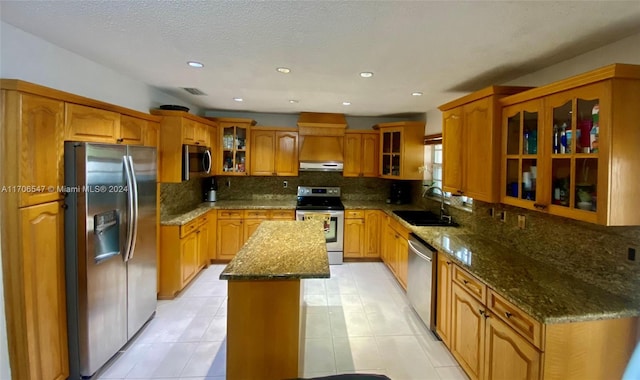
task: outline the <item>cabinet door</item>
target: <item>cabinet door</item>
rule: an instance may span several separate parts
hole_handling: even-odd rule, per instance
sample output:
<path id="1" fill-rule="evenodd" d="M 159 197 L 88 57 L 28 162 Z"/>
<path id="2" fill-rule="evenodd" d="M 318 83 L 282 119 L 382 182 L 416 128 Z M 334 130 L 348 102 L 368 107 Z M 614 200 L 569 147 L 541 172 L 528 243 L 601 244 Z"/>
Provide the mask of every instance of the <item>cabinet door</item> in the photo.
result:
<path id="1" fill-rule="evenodd" d="M 494 316 L 490 316 L 486 322 L 484 377 L 486 379 L 534 380 L 538 380 L 540 375 L 541 354 L 534 346 L 519 335 L 507 325 Z"/>
<path id="2" fill-rule="evenodd" d="M 181 254 L 182 258 L 181 263 L 181 277 L 182 287 L 186 286 L 195 274 L 198 267 L 198 234 L 194 232 L 181 239 Z"/>
<path id="3" fill-rule="evenodd" d="M 440 337 L 447 347 L 451 347 L 450 337 L 451 329 L 451 280 L 452 263 L 444 254 L 438 254 L 437 265 L 437 274 L 436 315 L 436 331 L 439 337 Z"/>
<path id="4" fill-rule="evenodd" d="M 7 96 L 16 102 L 15 111 L 6 108 L 6 121 L 13 114 L 16 118 L 16 123 L 21 123 L 14 128 L 20 131 L 19 142 L 19 167 L 18 180 L 17 184 L 38 190 L 34 192 L 20 192 L 20 206 L 28 206 L 57 200 L 62 197 L 57 188 L 63 185 L 63 124 L 64 106 L 63 102 L 26 94 L 11 93 Z M 55 191 L 48 191 L 52 185 Z M 18 109 L 21 101 L 22 108 Z"/>
<path id="5" fill-rule="evenodd" d="M 398 236 L 396 240 L 397 274 L 398 279 L 402 286 L 406 289 L 408 272 L 408 241 L 404 238 L 402 236 Z"/>
<path id="6" fill-rule="evenodd" d="M 361 167 L 362 149 L 362 134 L 358 133 L 346 133 L 344 139 L 344 156 L 343 177 L 356 177 L 360 176 L 362 172 Z"/>
<path id="7" fill-rule="evenodd" d="M 463 194 L 487 202 L 493 202 L 498 200 L 497 188 L 499 176 L 498 162 L 494 159 L 499 148 L 494 142 L 494 138 L 499 132 L 494 130 L 493 119 L 493 103 L 492 98 L 488 97 L 470 103 L 463 106 L 463 147 Z"/>
<path id="8" fill-rule="evenodd" d="M 395 233 L 389 225 L 389 217 L 386 217 L 386 220 L 384 224 L 384 231 L 382 247 L 382 258 L 384 263 L 389 267 L 391 271 L 395 273 L 395 264 L 391 262 L 395 259 Z"/>
<path id="9" fill-rule="evenodd" d="M 244 220 L 243 221 L 243 241 L 242 245 L 244 245 L 246 242 L 253 234 L 260 224 L 264 219 L 246 219 Z"/>
<path id="10" fill-rule="evenodd" d="M 483 358 L 485 331 L 485 307 L 456 283 L 452 283 L 452 310 L 451 351 L 469 377 L 473 380 L 479 379 L 482 373 Z"/>
<path id="11" fill-rule="evenodd" d="M 159 148 L 159 131 L 160 127 L 158 123 L 152 122 L 148 122 L 146 130 L 144 137 L 144 145 L 147 146 Z"/>
<path id="12" fill-rule="evenodd" d="M 275 171 L 278 176 L 298 176 L 299 161 L 298 160 L 298 136 L 297 132 L 278 131 L 275 135 Z M 253 156 L 253 146 L 251 155 Z"/>
<path id="13" fill-rule="evenodd" d="M 182 144 L 186 144 L 195 145 L 196 143 L 196 130 L 199 124 L 194 121 L 184 118 L 182 120 Z"/>
<path id="14" fill-rule="evenodd" d="M 65 103 L 65 140 L 75 141 L 115 143 L 120 133 L 120 121 L 121 117 L 119 113 L 69 103 Z"/>
<path id="15" fill-rule="evenodd" d="M 272 176 L 276 175 L 275 162 L 275 135 L 274 131 L 263 131 L 256 129 L 252 131 L 251 140 L 252 151 L 251 160 L 251 175 L 258 176 Z"/>
<path id="16" fill-rule="evenodd" d="M 197 234 L 198 238 L 198 246 L 197 269 L 199 269 L 208 266 L 209 258 L 209 247 L 211 243 L 210 235 L 212 234 L 209 228 L 209 224 L 205 223 L 199 227 Z"/>
<path id="17" fill-rule="evenodd" d="M 145 120 L 136 118 L 126 115 L 121 115 L 120 124 L 120 134 L 117 140 L 118 143 L 129 145 L 143 145 L 148 122 Z"/>
<path id="18" fill-rule="evenodd" d="M 208 125 L 204 124 L 196 123 L 195 128 L 195 142 L 197 145 L 210 146 L 209 142 L 210 138 L 210 134 Z"/>
<path id="19" fill-rule="evenodd" d="M 380 257 L 381 253 L 381 249 L 380 249 L 382 237 L 383 214 L 379 211 L 375 210 L 367 210 L 365 213 L 365 231 L 363 248 L 365 257 Z"/>
<path id="20" fill-rule="evenodd" d="M 384 178 L 397 179 L 402 177 L 402 158 L 403 132 L 403 128 L 385 128 L 381 130 L 381 142 L 380 167 L 381 177 Z"/>
<path id="21" fill-rule="evenodd" d="M 207 257 L 208 262 L 216 259 L 217 255 L 217 214 L 214 209 L 207 214 L 207 221 L 209 229 L 209 247 Z"/>
<path id="22" fill-rule="evenodd" d="M 442 129 L 443 135 L 443 190 L 454 193 L 455 194 L 462 190 L 463 186 L 462 182 L 463 168 L 462 160 L 463 142 L 462 107 L 459 107 L 443 112 L 443 125 Z"/>
<path id="23" fill-rule="evenodd" d="M 365 177 L 378 177 L 379 173 L 378 165 L 379 163 L 379 134 L 369 134 L 362 134 L 362 141 L 361 145 L 362 149 L 361 160 L 361 174 Z"/>
<path id="24" fill-rule="evenodd" d="M 232 259 L 242 246 L 244 242 L 243 225 L 242 220 L 234 219 L 225 220 L 223 219 L 218 219 L 217 224 L 217 244 L 218 248 L 217 253 L 217 258 L 223 260 L 228 260 Z"/>
<path id="25" fill-rule="evenodd" d="M 67 339 L 64 240 L 64 226 L 61 205 L 57 201 L 20 209 L 20 223 L 22 235 L 23 279 L 24 295 L 26 344 L 28 345 L 29 373 L 31 379 L 65 379 L 69 376 Z"/>
<path id="26" fill-rule="evenodd" d="M 344 236 L 344 257 L 358 258 L 363 256 L 362 247 L 364 232 L 364 219 L 345 219 Z"/>

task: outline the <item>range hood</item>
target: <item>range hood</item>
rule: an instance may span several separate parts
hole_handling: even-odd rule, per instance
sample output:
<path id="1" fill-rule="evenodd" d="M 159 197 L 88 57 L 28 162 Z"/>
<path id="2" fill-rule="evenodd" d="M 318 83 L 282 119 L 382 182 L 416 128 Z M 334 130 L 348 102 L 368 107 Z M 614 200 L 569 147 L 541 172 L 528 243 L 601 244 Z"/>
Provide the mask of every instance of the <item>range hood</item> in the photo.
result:
<path id="1" fill-rule="evenodd" d="M 300 145 L 299 152 L 299 171 L 343 171 L 343 139 L 347 125 L 346 120 L 343 114 L 316 113 L 308 112 L 304 112 L 300 114 L 298 121 Z"/>

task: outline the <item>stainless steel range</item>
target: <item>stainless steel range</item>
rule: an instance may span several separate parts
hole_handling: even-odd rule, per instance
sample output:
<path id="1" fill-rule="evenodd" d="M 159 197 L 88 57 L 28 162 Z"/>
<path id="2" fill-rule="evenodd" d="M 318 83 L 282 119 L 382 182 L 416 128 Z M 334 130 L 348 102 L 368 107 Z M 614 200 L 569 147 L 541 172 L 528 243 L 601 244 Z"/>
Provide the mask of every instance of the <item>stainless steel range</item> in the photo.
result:
<path id="1" fill-rule="evenodd" d="M 298 186 L 297 195 L 296 220 L 301 221 L 305 220 L 305 216 L 311 214 L 325 214 L 328 220 L 325 224 L 325 233 L 329 260 L 329 264 L 342 264 L 343 260 L 344 213 L 344 206 L 340 200 L 340 187 L 314 187 Z"/>

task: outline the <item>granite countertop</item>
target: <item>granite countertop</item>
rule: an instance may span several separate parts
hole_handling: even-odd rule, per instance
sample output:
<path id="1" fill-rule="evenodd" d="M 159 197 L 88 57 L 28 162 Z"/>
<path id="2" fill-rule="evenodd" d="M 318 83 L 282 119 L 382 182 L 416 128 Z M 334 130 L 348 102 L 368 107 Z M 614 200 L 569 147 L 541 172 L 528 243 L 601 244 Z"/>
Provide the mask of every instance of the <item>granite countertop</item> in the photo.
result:
<path id="1" fill-rule="evenodd" d="M 317 278 L 330 278 L 330 271 L 322 222 L 271 221 L 263 221 L 257 229 L 220 275 L 220 279 L 229 280 L 261 280 Z"/>
<path id="2" fill-rule="evenodd" d="M 183 225 L 213 209 L 289 209 L 294 210 L 296 206 L 296 199 L 290 201 L 286 200 L 229 200 L 214 202 L 206 202 L 199 205 L 194 209 L 184 213 L 176 215 L 171 215 L 161 218 L 160 224 L 165 226 L 174 225 Z"/>

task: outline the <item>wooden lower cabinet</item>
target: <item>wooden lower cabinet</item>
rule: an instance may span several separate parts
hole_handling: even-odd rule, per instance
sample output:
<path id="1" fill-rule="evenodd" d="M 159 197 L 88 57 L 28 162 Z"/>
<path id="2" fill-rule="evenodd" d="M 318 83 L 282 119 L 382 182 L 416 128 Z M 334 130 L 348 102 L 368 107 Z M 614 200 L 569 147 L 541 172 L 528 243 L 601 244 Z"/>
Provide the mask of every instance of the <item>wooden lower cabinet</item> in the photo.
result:
<path id="1" fill-rule="evenodd" d="M 447 265 L 447 256 L 438 258 L 438 275 L 444 274 L 438 282 L 440 288 L 448 274 L 451 292 L 448 302 L 446 291 L 438 290 L 436 326 L 439 336 L 447 336 L 447 323 L 442 321 L 449 315 L 449 347 L 453 355 L 469 377 L 473 380 L 549 380 L 620 379 L 637 342 L 639 317 L 552 324 L 542 324 L 527 314 L 455 264 Z"/>
<path id="2" fill-rule="evenodd" d="M 362 258 L 364 253 L 363 248 L 365 225 L 364 219 L 356 218 L 358 219 L 345 219 L 344 230 L 344 258 Z"/>
<path id="3" fill-rule="evenodd" d="M 390 269 L 402 287 L 406 289 L 408 269 L 408 238 L 410 231 L 405 228 L 389 216 L 387 216 L 386 223 L 384 223 L 384 229 L 382 243 L 382 257 L 384 262 Z"/>
<path id="4" fill-rule="evenodd" d="M 484 353 L 485 357 L 484 362 L 484 379 L 494 379 L 527 380 L 539 379 L 540 374 L 541 354 L 532 344 L 518 334 L 509 326 L 494 316 L 489 316 L 486 321 L 485 344 Z"/>
<path id="5" fill-rule="evenodd" d="M 20 304 L 27 305 L 19 320 L 7 319 L 7 330 L 10 344 L 15 346 L 18 341 L 24 351 L 17 354 L 27 360 L 11 368 L 14 378 L 19 379 L 65 379 L 69 376 L 67 336 L 64 242 L 64 228 L 63 215 L 60 202 L 51 202 L 19 209 L 19 224 L 21 235 L 20 252 L 16 252 L 22 259 L 21 283 L 17 286 L 22 289 L 23 298 Z M 15 295 L 5 293 L 8 299 Z M 10 277 L 19 274 L 14 272 Z"/>
<path id="6" fill-rule="evenodd" d="M 365 227 L 363 248 L 365 257 L 372 258 L 379 258 L 381 255 L 382 228 L 384 217 L 384 212 L 377 210 L 365 210 L 364 217 L 364 225 Z"/>
<path id="7" fill-rule="evenodd" d="M 217 217 L 216 237 L 217 251 L 215 256 L 216 260 L 225 261 L 231 260 L 242 247 L 259 226 L 262 221 L 267 220 L 293 220 L 295 217 L 295 210 L 281 209 L 267 210 L 260 209 L 256 210 L 218 210 Z"/>
<path id="8" fill-rule="evenodd" d="M 159 299 L 171 299 L 188 284 L 207 263 L 212 242 L 210 238 L 212 234 L 210 230 L 210 212 L 182 226 L 161 226 L 160 240 L 161 244 L 159 267 Z"/>
<path id="9" fill-rule="evenodd" d="M 452 262 L 447 257 L 441 254 L 437 254 L 437 273 L 436 314 L 436 333 L 447 347 L 451 347 L 451 342 L 450 338 L 451 330 L 451 296 Z"/>
<path id="10" fill-rule="evenodd" d="M 481 378 L 482 372 L 484 345 L 485 317 L 484 305 L 474 298 L 456 283 L 453 283 L 452 288 L 451 314 L 452 318 L 451 351 L 469 377 L 473 380 Z"/>

